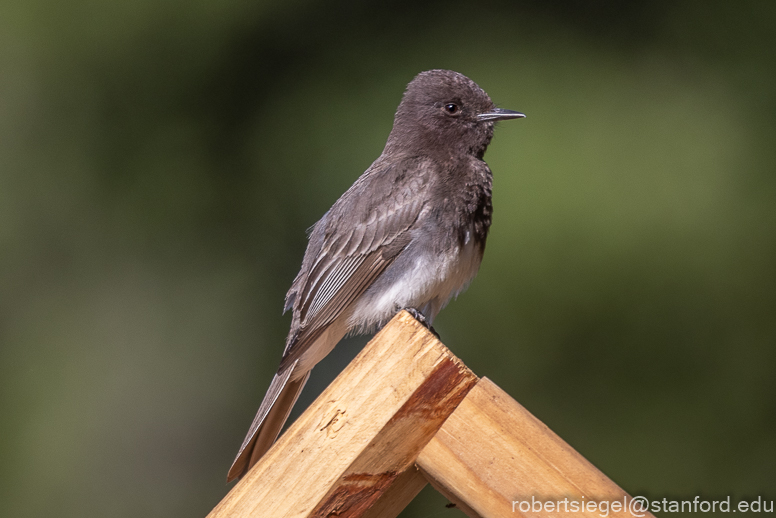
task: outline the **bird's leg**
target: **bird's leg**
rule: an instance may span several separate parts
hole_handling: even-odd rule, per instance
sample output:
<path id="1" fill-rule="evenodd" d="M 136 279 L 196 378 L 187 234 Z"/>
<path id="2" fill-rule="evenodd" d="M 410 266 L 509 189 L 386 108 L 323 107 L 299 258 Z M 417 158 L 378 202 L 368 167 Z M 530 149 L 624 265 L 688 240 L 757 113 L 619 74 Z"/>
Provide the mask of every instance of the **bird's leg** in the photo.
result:
<path id="1" fill-rule="evenodd" d="M 440 336 L 427 320 L 425 316 L 421 312 L 415 308 L 409 307 L 401 308 L 409 313 L 420 323 L 430 331 L 437 339 L 441 340 Z"/>

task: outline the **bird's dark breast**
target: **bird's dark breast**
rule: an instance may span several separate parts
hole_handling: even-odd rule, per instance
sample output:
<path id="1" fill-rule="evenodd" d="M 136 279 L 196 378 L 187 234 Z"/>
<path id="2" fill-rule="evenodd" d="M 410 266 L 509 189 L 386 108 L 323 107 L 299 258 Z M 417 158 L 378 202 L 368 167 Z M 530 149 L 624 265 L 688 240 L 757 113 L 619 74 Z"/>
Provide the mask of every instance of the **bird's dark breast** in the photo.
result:
<path id="1" fill-rule="evenodd" d="M 492 220 L 492 203 L 490 186 L 488 186 L 487 191 L 479 192 L 477 196 L 472 202 L 472 206 L 475 210 L 471 213 L 473 233 L 473 238 L 482 250 L 484 250 L 487 236 Z"/>
<path id="2" fill-rule="evenodd" d="M 466 246 L 471 239 L 479 247 L 480 251 L 484 250 L 487 236 L 492 219 L 492 173 L 483 161 L 477 160 L 463 164 L 447 178 L 445 187 L 448 203 L 448 220 L 452 225 L 452 229 L 460 247 Z"/>

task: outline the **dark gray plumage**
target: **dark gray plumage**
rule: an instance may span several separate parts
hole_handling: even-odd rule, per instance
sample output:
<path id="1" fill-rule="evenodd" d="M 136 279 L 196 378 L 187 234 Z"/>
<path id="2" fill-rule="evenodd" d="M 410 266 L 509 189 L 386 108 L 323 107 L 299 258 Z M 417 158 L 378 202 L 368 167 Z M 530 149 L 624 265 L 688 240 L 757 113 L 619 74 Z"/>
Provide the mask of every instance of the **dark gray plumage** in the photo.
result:
<path id="1" fill-rule="evenodd" d="M 276 439 L 312 369 L 349 332 L 369 332 L 384 325 L 399 310 L 410 307 L 420 312 L 429 324 L 452 297 L 463 291 L 479 269 L 491 220 L 492 173 L 482 158 L 492 137 L 494 121 L 524 117 L 521 113 L 496 108 L 487 94 L 469 78 L 452 71 L 434 70 L 421 73 L 410 82 L 399 106 L 383 153 L 313 227 L 301 268 L 286 297 L 286 310 L 292 309 L 292 323 L 282 361 L 228 475 L 229 481 L 242 476 L 269 448 Z"/>

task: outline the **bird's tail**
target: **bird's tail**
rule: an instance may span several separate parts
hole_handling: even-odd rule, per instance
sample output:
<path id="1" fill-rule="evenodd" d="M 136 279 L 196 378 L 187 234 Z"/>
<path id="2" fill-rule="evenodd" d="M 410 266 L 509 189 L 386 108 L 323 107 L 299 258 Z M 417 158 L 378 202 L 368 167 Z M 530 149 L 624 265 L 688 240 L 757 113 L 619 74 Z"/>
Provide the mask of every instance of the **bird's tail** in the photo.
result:
<path id="1" fill-rule="evenodd" d="M 237 455 L 227 475 L 227 483 L 241 477 L 266 453 L 277 438 L 310 374 L 309 371 L 299 379 L 290 380 L 297 363 L 275 375 Z"/>

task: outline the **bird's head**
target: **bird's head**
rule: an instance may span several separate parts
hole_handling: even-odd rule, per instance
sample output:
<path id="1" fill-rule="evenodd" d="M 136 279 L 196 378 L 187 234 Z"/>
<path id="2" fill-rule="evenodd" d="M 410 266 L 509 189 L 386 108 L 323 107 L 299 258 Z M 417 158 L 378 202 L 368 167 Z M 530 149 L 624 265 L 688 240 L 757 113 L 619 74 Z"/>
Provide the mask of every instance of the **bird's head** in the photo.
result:
<path id="1" fill-rule="evenodd" d="M 457 72 L 446 70 L 430 70 L 419 74 L 408 85 L 395 117 L 394 125 L 385 150 L 421 153 L 451 155 L 464 153 L 482 157 L 492 137 L 494 123 L 498 121 L 526 117 L 521 113 L 496 107 L 486 92 L 469 78 Z"/>

